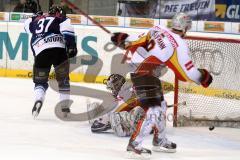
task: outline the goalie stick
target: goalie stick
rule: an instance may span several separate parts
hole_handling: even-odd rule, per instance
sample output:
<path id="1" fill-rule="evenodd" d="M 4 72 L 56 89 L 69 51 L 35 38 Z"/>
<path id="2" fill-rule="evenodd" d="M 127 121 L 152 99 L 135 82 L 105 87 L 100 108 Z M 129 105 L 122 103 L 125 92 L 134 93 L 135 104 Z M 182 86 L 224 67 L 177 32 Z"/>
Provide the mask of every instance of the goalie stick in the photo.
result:
<path id="1" fill-rule="evenodd" d="M 167 108 L 170 108 L 181 105 L 185 106 L 186 105 L 186 101 L 181 102 L 176 104 L 168 105 L 167 104 Z"/>
<path id="2" fill-rule="evenodd" d="M 80 113 L 76 114 L 71 112 L 66 115 L 62 112 L 61 103 L 61 101 L 55 108 L 55 115 L 60 119 L 64 121 L 82 121 L 84 119 L 88 120 L 90 125 L 91 124 L 92 124 L 95 118 L 102 116 L 110 112 L 110 110 L 106 110 L 102 105 L 97 105 L 100 103 L 96 103 L 96 105 L 91 105 L 91 102 L 89 98 L 86 99 L 87 108 L 87 112 L 84 112 L 87 114 Z M 183 101 L 183 102 L 176 104 L 168 105 L 167 108 L 169 108 L 180 105 L 186 105 L 186 101 Z M 70 106 L 73 102 L 71 99 L 69 102 Z"/>
<path id="3" fill-rule="evenodd" d="M 100 112 L 102 107 L 103 106 L 97 106 L 98 103 L 91 103 L 90 99 L 87 98 L 86 102 L 87 106 L 87 112 L 89 113 L 90 111 L 95 109 L 95 107 L 99 107 Z M 97 110 L 95 113 L 91 114 L 88 114 L 89 122 L 89 124 L 93 124 L 94 119 L 92 118 L 98 114 L 96 112 L 98 112 Z M 167 105 L 167 108 L 170 108 L 181 105 L 185 106 L 186 105 L 186 101 L 184 101 L 182 102 L 177 104 Z"/>

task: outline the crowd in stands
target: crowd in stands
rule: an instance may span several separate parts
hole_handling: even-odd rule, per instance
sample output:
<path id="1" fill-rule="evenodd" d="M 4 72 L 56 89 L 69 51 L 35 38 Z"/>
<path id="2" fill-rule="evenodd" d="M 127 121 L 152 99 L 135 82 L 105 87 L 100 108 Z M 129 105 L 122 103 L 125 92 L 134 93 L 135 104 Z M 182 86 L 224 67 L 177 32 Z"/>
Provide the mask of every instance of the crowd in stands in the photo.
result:
<path id="1" fill-rule="evenodd" d="M 91 15 L 116 16 L 129 17 L 154 18 L 161 18 L 166 19 L 174 15 L 174 11 L 172 11 L 178 7 L 175 6 L 182 6 L 177 8 L 190 10 L 189 11 L 183 10 L 187 13 L 189 12 L 191 17 L 196 20 L 215 20 L 215 3 L 218 0 L 209 1 L 205 1 L 201 0 L 194 0 L 193 4 L 191 0 L 187 5 L 188 0 L 182 0 L 184 3 L 181 5 L 180 0 L 120 0 L 74 0 L 74 4 L 75 4 L 82 10 L 87 13 Z M 47 12 L 50 7 L 56 5 L 63 7 L 63 14 L 75 14 L 73 10 L 62 0 L 0 0 L 0 11 L 13 12 L 35 13 L 40 10 Z M 236 16 L 234 10 L 232 10 L 230 17 Z M 200 10 L 199 8 L 201 6 L 206 10 Z M 221 12 L 221 16 L 224 16 L 224 12 Z M 170 11 L 164 11 L 168 9 Z M 178 2 L 178 4 L 174 3 Z"/>
<path id="2" fill-rule="evenodd" d="M 115 0 L 116 2 L 115 6 L 111 6 L 117 8 L 117 15 L 119 16 L 140 17 L 149 17 L 153 18 L 156 17 L 157 13 L 158 5 L 158 0 Z M 35 13 L 40 10 L 41 10 L 41 5 L 40 5 L 38 0 L 11 0 L 0 0 L 0 11 L 8 11 L 5 7 L 4 9 L 4 4 L 15 5 L 10 7 L 10 11 L 14 12 Z M 56 1 L 52 0 L 53 1 L 46 0 L 45 2 L 44 0 L 45 5 L 51 6 L 58 5 L 62 7 L 64 12 L 64 14 L 74 14 L 73 10 L 68 7 L 65 2 L 61 0 L 56 2 L 59 2 L 57 3 L 53 3 Z M 39 1 L 42 2 L 44 1 Z"/>
<path id="3" fill-rule="evenodd" d="M 19 0 L 15 6 L 10 11 L 14 12 L 29 13 L 36 13 L 41 10 L 41 4 L 40 6 L 39 1 L 31 0 Z M 62 7 L 63 9 L 63 14 L 74 14 L 74 12 L 68 7 L 64 1 L 60 0 L 60 2 L 59 3 L 55 3 L 51 4 L 51 6 L 55 6 L 57 5 Z M 4 6 L 5 6 L 4 4 L 9 4 L 10 6 L 15 3 L 8 0 L 0 0 L 0 12 L 3 11 L 7 11 Z M 50 4 L 49 1 L 45 1 L 48 5 Z M 9 5 L 5 5 L 7 6 Z"/>

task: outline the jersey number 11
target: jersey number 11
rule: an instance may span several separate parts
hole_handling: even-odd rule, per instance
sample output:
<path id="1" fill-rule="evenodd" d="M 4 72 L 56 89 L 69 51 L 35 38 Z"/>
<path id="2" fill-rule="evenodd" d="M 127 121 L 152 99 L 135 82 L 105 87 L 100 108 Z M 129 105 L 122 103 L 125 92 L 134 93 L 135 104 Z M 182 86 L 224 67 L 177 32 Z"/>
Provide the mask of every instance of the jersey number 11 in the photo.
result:
<path id="1" fill-rule="evenodd" d="M 39 34 L 43 32 L 44 30 L 45 33 L 49 31 L 48 30 L 50 26 L 54 19 L 53 17 L 47 17 L 45 18 L 44 18 L 38 21 L 38 25 L 37 23 L 38 26 L 36 30 L 36 34 Z"/>

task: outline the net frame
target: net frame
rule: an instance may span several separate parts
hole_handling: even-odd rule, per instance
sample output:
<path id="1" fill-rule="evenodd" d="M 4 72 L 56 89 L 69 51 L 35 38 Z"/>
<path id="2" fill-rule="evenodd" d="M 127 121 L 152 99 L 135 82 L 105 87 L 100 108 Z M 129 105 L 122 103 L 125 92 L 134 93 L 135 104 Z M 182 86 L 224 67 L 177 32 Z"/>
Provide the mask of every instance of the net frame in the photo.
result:
<path id="1" fill-rule="evenodd" d="M 175 77 L 174 88 L 174 117 L 173 126 L 177 127 L 180 126 L 214 126 L 229 127 L 240 128 L 240 111 L 239 114 L 239 118 L 235 119 L 230 118 L 232 117 L 228 117 L 225 119 L 218 119 L 208 118 L 208 115 L 201 117 L 189 117 L 182 115 L 178 114 L 180 113 L 181 106 L 178 105 L 180 101 L 181 100 L 185 100 L 180 98 L 180 96 L 181 92 L 179 91 L 181 87 L 181 82 L 177 79 L 179 78 Z M 186 37 L 187 42 L 188 41 L 201 41 L 207 43 L 222 43 L 228 45 L 228 44 L 232 44 L 236 45 L 237 51 L 238 53 L 240 50 L 240 39 L 227 38 L 209 37 L 191 36 Z M 190 50 L 193 49 L 189 45 Z M 230 54 L 235 54 L 231 52 L 230 50 Z M 240 95 L 240 90 L 238 87 L 238 89 Z M 240 66 L 240 60 L 238 63 L 239 63 Z M 240 105 L 240 101 L 239 99 L 239 103 Z"/>

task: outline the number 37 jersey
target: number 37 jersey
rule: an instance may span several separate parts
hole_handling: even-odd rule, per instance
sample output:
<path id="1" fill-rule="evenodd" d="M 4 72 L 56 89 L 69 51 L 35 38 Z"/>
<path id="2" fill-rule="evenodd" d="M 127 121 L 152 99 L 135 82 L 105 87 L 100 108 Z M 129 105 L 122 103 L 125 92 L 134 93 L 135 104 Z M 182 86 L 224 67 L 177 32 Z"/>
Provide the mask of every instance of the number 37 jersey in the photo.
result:
<path id="1" fill-rule="evenodd" d="M 70 22 L 70 19 L 65 17 L 45 16 L 38 16 L 36 17 L 32 17 L 25 21 L 25 25 L 24 27 L 26 32 L 32 34 L 31 42 L 30 43 L 34 56 L 36 56 L 44 50 L 46 49 L 53 48 L 65 48 L 67 43 L 75 43 L 74 29 L 73 28 Z"/>

